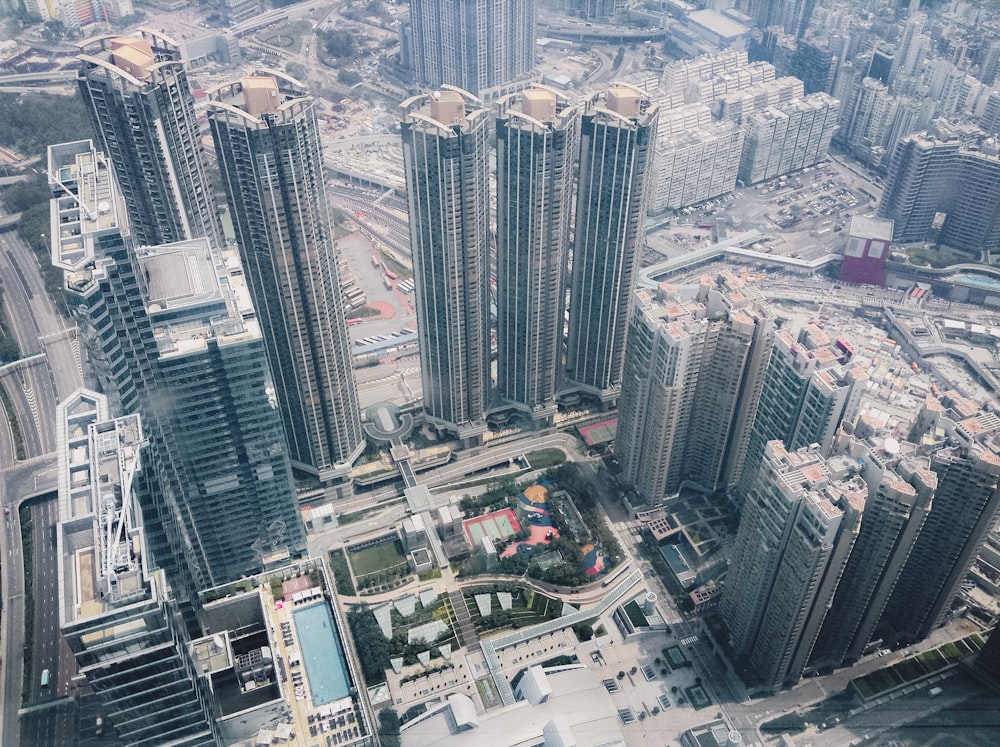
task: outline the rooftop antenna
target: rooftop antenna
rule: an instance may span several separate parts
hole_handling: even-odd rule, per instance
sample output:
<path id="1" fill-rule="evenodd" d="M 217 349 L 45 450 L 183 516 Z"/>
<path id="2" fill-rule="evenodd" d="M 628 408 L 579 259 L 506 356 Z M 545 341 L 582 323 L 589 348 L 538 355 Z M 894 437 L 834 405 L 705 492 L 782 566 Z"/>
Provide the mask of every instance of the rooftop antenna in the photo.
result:
<path id="1" fill-rule="evenodd" d="M 44 174 L 51 181 L 59 185 L 77 204 L 84 213 L 87 221 L 97 221 L 97 214 L 92 210 L 82 203 L 78 196 L 65 184 L 46 169 L 42 169 L 40 173 Z"/>

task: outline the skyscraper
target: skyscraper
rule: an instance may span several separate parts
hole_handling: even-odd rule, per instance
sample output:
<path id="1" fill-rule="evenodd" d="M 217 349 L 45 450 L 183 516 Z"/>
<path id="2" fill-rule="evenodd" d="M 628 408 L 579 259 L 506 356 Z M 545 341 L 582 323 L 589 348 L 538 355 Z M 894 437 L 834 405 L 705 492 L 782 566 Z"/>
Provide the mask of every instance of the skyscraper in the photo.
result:
<path id="1" fill-rule="evenodd" d="M 978 548 L 1000 513 L 1000 422 L 994 413 L 975 416 L 957 424 L 955 431 L 957 445 L 940 449 L 932 455 L 930 468 L 937 476 L 937 487 L 930 510 L 884 611 L 879 627 L 889 640 L 909 641 L 921 639 L 945 620 L 949 606 L 974 559 Z"/>
<path id="2" fill-rule="evenodd" d="M 931 233 L 935 217 L 943 197 L 954 193 L 955 158 L 960 146 L 958 140 L 942 141 L 923 134 L 915 134 L 903 138 L 894 150 L 878 211 L 878 217 L 893 220 L 893 240 L 903 243 L 925 240 Z"/>
<path id="3" fill-rule="evenodd" d="M 84 54 L 80 55 L 79 87 L 101 150 L 112 162 L 128 210 L 132 231 L 138 244 L 153 245 L 206 236 L 214 246 L 221 246 L 221 230 L 212 200 L 212 190 L 206 178 L 201 137 L 194 109 L 194 100 L 177 44 L 166 38 L 144 31 L 140 37 L 102 38 L 83 47 Z"/>
<path id="4" fill-rule="evenodd" d="M 738 501 L 747 488 L 746 479 L 752 476 L 754 466 L 762 457 L 766 443 L 773 439 L 781 440 L 790 451 L 814 444 L 818 444 L 825 453 L 831 445 L 841 422 L 856 415 L 867 377 L 863 368 L 839 364 L 850 357 L 849 349 L 837 348 L 826 332 L 811 324 L 800 330 L 797 339 L 784 330 L 777 332 L 765 375 L 752 430 L 749 435 L 744 473 L 740 481 L 742 489 L 732 495 Z"/>
<path id="5" fill-rule="evenodd" d="M 563 276 L 569 244 L 573 178 L 579 123 L 578 110 L 559 106 L 556 93 L 547 89 L 533 88 L 500 101 L 497 125 L 497 343 L 498 351 L 497 384 L 500 397 L 538 420 L 550 420 L 556 409 L 557 373 L 562 351 L 564 296 Z"/>
<path id="6" fill-rule="evenodd" d="M 736 658 L 747 680 L 773 690 L 801 677 L 854 543 L 867 492 L 863 481 L 841 468 L 829 465 L 814 448 L 790 452 L 778 441 L 767 443 L 762 460 L 756 467 L 731 555 L 729 573 L 720 604 Z"/>
<path id="7" fill-rule="evenodd" d="M 410 7 L 410 37 L 404 46 L 410 50 L 411 62 L 417 83 L 433 87 L 453 85 L 478 95 L 484 90 L 501 86 L 530 71 L 534 65 L 535 43 L 535 0 L 491 0 L 487 3 L 470 0 L 412 0 Z"/>
<path id="8" fill-rule="evenodd" d="M 264 345 L 235 252 L 225 258 L 202 239 L 144 248 L 136 251 L 136 270 L 151 329 L 156 352 L 154 376 L 156 391 L 146 394 L 146 407 L 163 438 L 157 453 L 177 489 L 162 491 L 179 526 L 187 557 L 202 588 L 231 581 L 260 569 L 280 555 L 301 556 L 306 544 L 298 512 L 286 442 L 276 404 L 269 394 L 272 382 Z"/>
<path id="9" fill-rule="evenodd" d="M 760 387 L 755 383 L 763 369 L 760 361 L 767 359 L 773 333 L 773 319 L 768 307 L 737 279 L 726 272 L 716 279 L 703 278 L 696 297 L 685 301 L 670 286 L 663 286 L 655 293 L 642 289 L 635 292 L 619 411 L 616 450 L 624 475 L 648 501 L 653 503 L 678 490 L 684 480 L 692 482 L 711 492 L 726 485 L 730 470 L 745 443 Z"/>
<path id="10" fill-rule="evenodd" d="M 147 452 L 140 415 L 132 414 L 112 419 L 103 395 L 80 389 L 57 407 L 57 428 L 59 432 L 59 513 L 56 531 L 60 630 L 88 686 L 103 700 L 103 713 L 121 741 L 136 745 L 168 744 L 189 747 L 220 744 L 207 681 L 196 670 L 190 652 L 187 630 L 163 571 L 155 568 L 147 554 L 142 517 L 134 490 Z"/>
<path id="11" fill-rule="evenodd" d="M 703 364 L 705 340 L 709 323 L 704 317 L 704 308 L 695 301 L 684 305 L 677 299 L 639 289 L 635 294 L 619 409 L 619 423 L 615 449 L 624 475 L 648 502 L 657 502 L 676 490 L 680 484 L 685 444 L 691 419 L 700 368 Z"/>
<path id="12" fill-rule="evenodd" d="M 457 434 L 462 440 L 477 440 L 485 431 L 485 413 L 489 388 L 489 253 L 490 249 L 488 111 L 470 94 L 452 88 L 414 97 L 404 102 L 401 129 L 414 271 L 425 414 L 432 425 Z"/>
<path id="13" fill-rule="evenodd" d="M 642 233 L 658 110 L 640 90 L 618 83 L 605 93 L 588 100 L 581 121 L 581 149 L 570 296 L 566 367 L 567 384 L 604 402 L 616 401 L 621 385 L 629 300 L 643 237 Z"/>
<path id="14" fill-rule="evenodd" d="M 226 84 L 210 91 L 209 121 L 244 269 L 265 344 L 293 464 L 326 478 L 345 471 L 364 448 L 359 409 L 330 222 L 329 208 L 324 188 L 323 162 L 314 100 L 294 80 L 269 72 Z"/>
<path id="15" fill-rule="evenodd" d="M 868 487 L 868 495 L 857 539 L 813 650 L 812 661 L 816 666 L 838 666 L 856 661 L 862 656 L 927 514 L 938 479 L 922 460 L 916 458 L 898 459 L 899 444 L 891 439 L 880 439 L 878 445 L 845 438 L 849 443 L 845 449 L 836 449 L 860 460 L 863 465 L 862 476 Z M 896 463 L 895 468 L 887 467 L 886 463 Z"/>
<path id="16" fill-rule="evenodd" d="M 49 169 L 53 211 L 62 230 L 54 240 L 54 258 L 65 271 L 67 301 L 80 323 L 85 347 L 99 374 L 98 379 L 124 414 L 140 412 L 151 444 L 139 488 L 156 566 L 166 569 L 179 593 L 235 580 L 286 553 L 295 557 L 305 549 L 304 535 L 298 515 L 284 434 L 272 395 L 272 381 L 261 337 L 237 255 L 216 251 L 205 238 L 154 247 L 134 248 L 121 217 L 121 200 L 102 155 L 94 151 L 89 140 L 50 147 Z"/>

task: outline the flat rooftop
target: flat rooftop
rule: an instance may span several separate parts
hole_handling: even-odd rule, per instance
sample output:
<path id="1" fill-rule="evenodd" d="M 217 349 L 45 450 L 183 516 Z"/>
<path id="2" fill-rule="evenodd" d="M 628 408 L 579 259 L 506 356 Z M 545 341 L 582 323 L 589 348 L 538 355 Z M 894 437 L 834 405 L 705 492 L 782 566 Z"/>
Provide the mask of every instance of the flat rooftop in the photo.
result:
<path id="1" fill-rule="evenodd" d="M 450 704 L 427 718 L 420 719 L 404 727 L 401 733 L 401 744 L 405 747 L 501 747 L 520 744 L 539 744 L 546 726 L 555 721 L 570 732 L 577 747 L 596 747 L 600 745 L 625 745 L 624 737 L 620 728 L 617 711 L 610 694 L 591 669 L 581 667 L 560 671 L 545 671 L 545 681 L 551 688 L 551 694 L 546 701 L 537 705 L 524 701 L 479 715 L 475 726 L 459 731 L 456 722 L 469 726 L 473 717 L 465 712 L 454 713 Z"/>
<path id="2" fill-rule="evenodd" d="M 145 597 L 148 591 L 142 565 L 142 542 L 132 509 L 132 478 L 139 467 L 140 451 L 144 443 L 140 418 L 135 414 L 109 420 L 107 399 L 103 395 L 80 389 L 57 407 L 59 475 L 57 546 L 61 553 L 57 560 L 61 582 L 60 623 L 64 624 L 101 615 L 117 604 Z"/>
<path id="3" fill-rule="evenodd" d="M 65 270 L 75 271 L 94 258 L 93 237 L 121 230 L 127 223 L 121 195 L 117 189 L 110 163 L 95 148 L 90 139 L 49 146 L 47 161 L 50 190 L 53 194 L 50 210 L 53 264 Z"/>
<path id="4" fill-rule="evenodd" d="M 139 269 L 145 281 L 145 305 L 152 323 L 161 355 L 192 352 L 204 349 L 210 339 L 223 344 L 260 337 L 260 330 L 238 256 L 235 251 L 220 252 L 212 247 L 206 237 L 152 247 L 142 247 L 136 252 Z"/>

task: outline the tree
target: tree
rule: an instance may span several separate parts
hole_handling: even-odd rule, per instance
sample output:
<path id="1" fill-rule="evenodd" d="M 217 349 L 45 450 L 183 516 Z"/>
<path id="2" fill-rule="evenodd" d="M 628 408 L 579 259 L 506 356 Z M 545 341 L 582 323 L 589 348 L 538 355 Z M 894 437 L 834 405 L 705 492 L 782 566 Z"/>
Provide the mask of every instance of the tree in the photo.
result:
<path id="1" fill-rule="evenodd" d="M 382 747 L 399 747 L 401 742 L 400 737 L 400 720 L 396 711 L 392 709 L 384 709 L 379 712 L 378 740 Z"/>
<path id="2" fill-rule="evenodd" d="M 625 54 L 625 47 L 621 46 L 623 47 L 619 47 L 614 58 L 612 62 L 612 69 L 617 70 L 623 62 Z"/>
<path id="3" fill-rule="evenodd" d="M 7 210 L 12 213 L 17 213 L 43 202 L 47 205 L 51 196 L 43 175 L 37 175 L 32 178 L 16 183 L 4 188 L 0 195 Z"/>
<path id="4" fill-rule="evenodd" d="M 322 32 L 322 36 L 325 52 L 339 62 L 352 59 L 355 55 L 357 50 L 354 34 L 344 29 L 335 29 Z"/>
<path id="5" fill-rule="evenodd" d="M 20 94 L 0 93 L 0 111 L 4 112 L 0 119 L 0 142 L 28 156 L 44 156 L 49 144 L 92 138 L 92 131 L 84 105 L 79 95 L 69 96 L 40 93 L 24 93 Z"/>
<path id="6" fill-rule="evenodd" d="M 345 85 L 352 86 L 362 81 L 362 76 L 358 73 L 352 70 L 342 68 L 338 70 L 337 77 L 337 81 Z"/>
<path id="7" fill-rule="evenodd" d="M 582 622 L 574 626 L 574 631 L 581 642 L 589 641 L 593 637 L 594 633 L 593 627 L 588 622 Z"/>
<path id="8" fill-rule="evenodd" d="M 348 621 L 357 651 L 361 652 L 365 655 L 359 657 L 365 679 L 369 685 L 382 684 L 385 680 L 385 671 L 389 666 L 389 648 L 386 640 L 373 614 L 367 605 L 363 604 L 352 607 L 348 614 Z"/>

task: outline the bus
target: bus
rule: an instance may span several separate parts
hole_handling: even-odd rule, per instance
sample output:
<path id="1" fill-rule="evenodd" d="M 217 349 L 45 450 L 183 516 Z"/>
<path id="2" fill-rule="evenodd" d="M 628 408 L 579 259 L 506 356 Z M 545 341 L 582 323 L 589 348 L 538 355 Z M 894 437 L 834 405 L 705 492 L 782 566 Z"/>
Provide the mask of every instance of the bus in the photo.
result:
<path id="1" fill-rule="evenodd" d="M 41 675 L 41 680 L 40 684 L 41 688 L 46 688 L 49 686 L 50 678 L 50 674 L 49 669 L 45 668 Z"/>
<path id="2" fill-rule="evenodd" d="M 391 270 L 387 268 L 385 270 L 385 276 L 391 280 L 393 280 L 397 279 L 397 277 L 396 273 Z"/>

